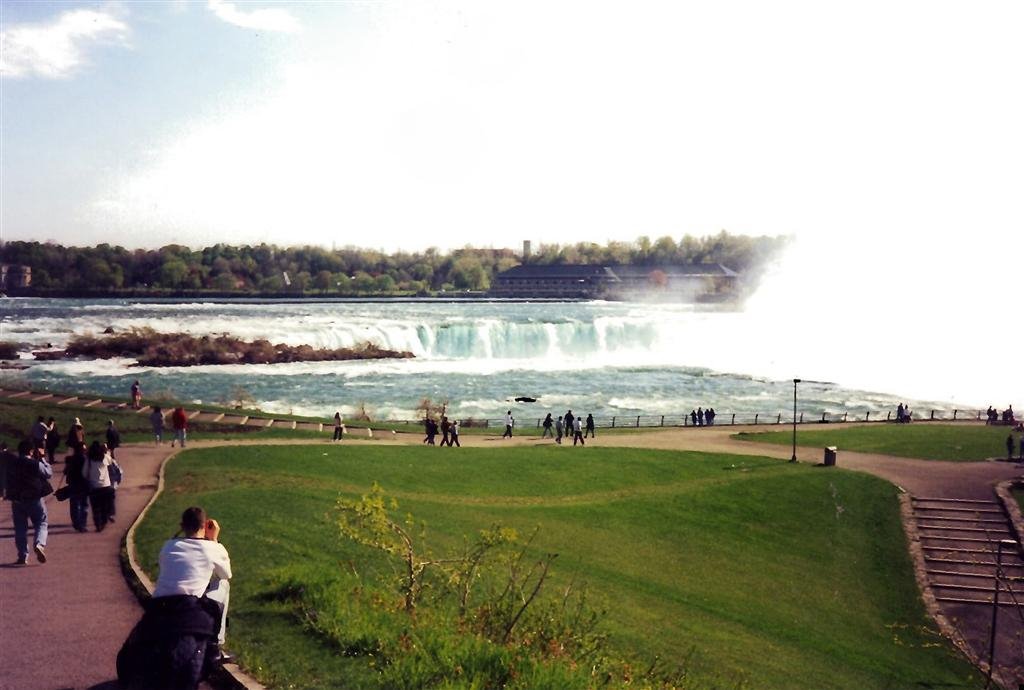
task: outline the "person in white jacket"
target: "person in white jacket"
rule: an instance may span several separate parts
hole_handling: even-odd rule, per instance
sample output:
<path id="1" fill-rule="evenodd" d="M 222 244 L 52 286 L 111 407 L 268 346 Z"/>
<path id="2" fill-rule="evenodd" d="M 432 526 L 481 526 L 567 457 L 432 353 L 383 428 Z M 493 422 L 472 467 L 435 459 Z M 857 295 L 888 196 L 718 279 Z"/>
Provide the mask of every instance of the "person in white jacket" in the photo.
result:
<path id="1" fill-rule="evenodd" d="M 182 512 L 180 537 L 176 536 L 164 543 L 159 556 L 159 575 L 153 594 L 154 598 L 182 595 L 187 595 L 214 600 L 222 606 L 222 614 L 218 637 L 219 644 L 223 645 L 225 641 L 230 579 L 232 575 L 230 560 L 227 550 L 218 540 L 221 528 L 217 520 L 209 519 L 202 507 L 191 507 Z"/>
<path id="2" fill-rule="evenodd" d="M 103 443 L 95 440 L 88 449 L 86 462 L 82 464 L 82 475 L 89 483 L 89 499 L 92 510 L 95 528 L 97 532 L 102 531 L 108 523 L 113 521 L 115 495 L 115 487 L 110 474 L 110 467 L 114 462 Z"/>

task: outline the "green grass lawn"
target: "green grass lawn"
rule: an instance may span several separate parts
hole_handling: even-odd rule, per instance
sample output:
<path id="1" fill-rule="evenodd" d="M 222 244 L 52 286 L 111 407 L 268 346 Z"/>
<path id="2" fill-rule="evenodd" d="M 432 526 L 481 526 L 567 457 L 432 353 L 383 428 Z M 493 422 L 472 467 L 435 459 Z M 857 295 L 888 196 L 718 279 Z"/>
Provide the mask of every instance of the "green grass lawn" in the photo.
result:
<path id="1" fill-rule="evenodd" d="M 976 461 L 1006 456 L 1005 442 L 1009 429 L 1005 427 L 960 424 L 956 425 L 933 423 L 913 423 L 909 424 L 875 424 L 844 428 L 818 428 L 811 430 L 797 428 L 797 445 L 812 447 L 836 446 L 840 449 L 905 457 L 953 461 Z M 792 444 L 792 430 L 767 432 L 742 432 L 732 437 L 741 440 L 788 445 Z"/>
<path id="2" fill-rule="evenodd" d="M 644 450 L 539 448 L 469 449 L 447 454 L 416 447 L 292 447 L 188 450 L 167 466 L 167 488 L 136 534 L 140 562 L 153 575 L 160 546 L 175 530 L 182 509 L 199 503 L 223 524 L 222 540 L 231 552 L 234 570 L 229 646 L 247 669 L 274 688 L 487 687 L 473 671 L 474 657 L 439 643 L 428 614 L 408 623 L 400 639 L 412 648 L 429 650 L 432 675 L 399 677 L 372 656 L 351 651 L 368 645 L 367 619 L 379 614 L 360 609 L 367 585 L 398 566 L 377 552 L 340 539 L 328 515 L 339 493 L 355 499 L 377 482 L 400 502 L 399 512 L 424 520 L 439 551 L 496 522 L 526 533 L 541 528 L 531 547 L 538 553 L 557 552 L 553 587 L 586 580 L 593 599 L 608 609 L 601 628 L 610 635 L 610 648 L 643 669 L 657 656 L 668 666 L 686 668 L 677 688 L 980 688 L 981 678 L 935 633 L 918 600 L 892 485 L 862 474 L 790 464 L 762 458 Z M 545 675 L 517 679 L 514 687 L 592 687 L 600 684 L 579 667 L 572 676 Z"/>

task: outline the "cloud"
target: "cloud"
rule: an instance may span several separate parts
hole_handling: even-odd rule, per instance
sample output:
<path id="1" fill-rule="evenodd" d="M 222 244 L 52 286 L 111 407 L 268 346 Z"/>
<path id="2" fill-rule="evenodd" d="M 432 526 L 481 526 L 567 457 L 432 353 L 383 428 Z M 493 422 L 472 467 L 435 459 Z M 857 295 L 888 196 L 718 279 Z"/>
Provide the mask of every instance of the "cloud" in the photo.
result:
<path id="1" fill-rule="evenodd" d="M 222 0 L 209 0 L 208 6 L 219 18 L 228 23 L 245 28 L 266 31 L 273 31 L 291 33 L 299 31 L 300 27 L 299 22 L 285 9 L 261 9 L 245 12 L 238 9 L 233 3 Z"/>
<path id="2" fill-rule="evenodd" d="M 11 77 L 29 77 L 34 75 L 49 78 L 62 78 L 74 73 L 86 60 L 86 52 L 92 46 L 105 42 L 126 45 L 129 27 L 118 18 L 107 12 L 84 9 L 65 12 L 49 24 L 19 24 L 0 31 L 0 75 Z"/>

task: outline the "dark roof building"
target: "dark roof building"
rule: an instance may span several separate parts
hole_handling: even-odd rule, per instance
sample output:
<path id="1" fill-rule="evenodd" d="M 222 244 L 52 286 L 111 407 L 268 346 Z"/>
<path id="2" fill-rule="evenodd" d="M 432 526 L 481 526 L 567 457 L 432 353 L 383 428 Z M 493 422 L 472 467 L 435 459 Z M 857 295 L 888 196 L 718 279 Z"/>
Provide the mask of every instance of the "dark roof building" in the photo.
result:
<path id="1" fill-rule="evenodd" d="M 731 285 L 738 274 L 719 264 L 692 264 L 661 266 L 648 266 L 638 265 L 524 264 L 505 271 L 496 276 L 491 292 L 494 296 L 511 297 L 596 298 L 623 299 L 652 296 L 659 299 L 690 302 L 702 300 L 702 296 L 719 292 L 722 285 Z"/>

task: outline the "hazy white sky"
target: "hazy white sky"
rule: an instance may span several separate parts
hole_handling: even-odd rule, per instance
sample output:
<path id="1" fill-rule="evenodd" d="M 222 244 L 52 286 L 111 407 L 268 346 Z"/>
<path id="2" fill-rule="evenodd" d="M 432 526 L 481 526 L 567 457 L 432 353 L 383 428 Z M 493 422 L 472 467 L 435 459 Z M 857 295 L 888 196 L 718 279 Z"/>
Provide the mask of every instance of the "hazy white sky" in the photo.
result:
<path id="1" fill-rule="evenodd" d="M 473 245 L 516 246 L 523 240 L 568 242 L 707 233 L 794 234 L 814 240 L 891 239 L 918 261 L 933 247 L 947 247 L 936 256 L 997 265 L 1021 245 L 1024 216 L 1024 2 L 864 1 L 842 2 L 227 2 L 4 2 L 0 3 L 0 155 L 0 234 L 2 238 L 151 247 L 176 242 L 199 247 L 213 243 L 352 244 L 394 249 Z"/>

